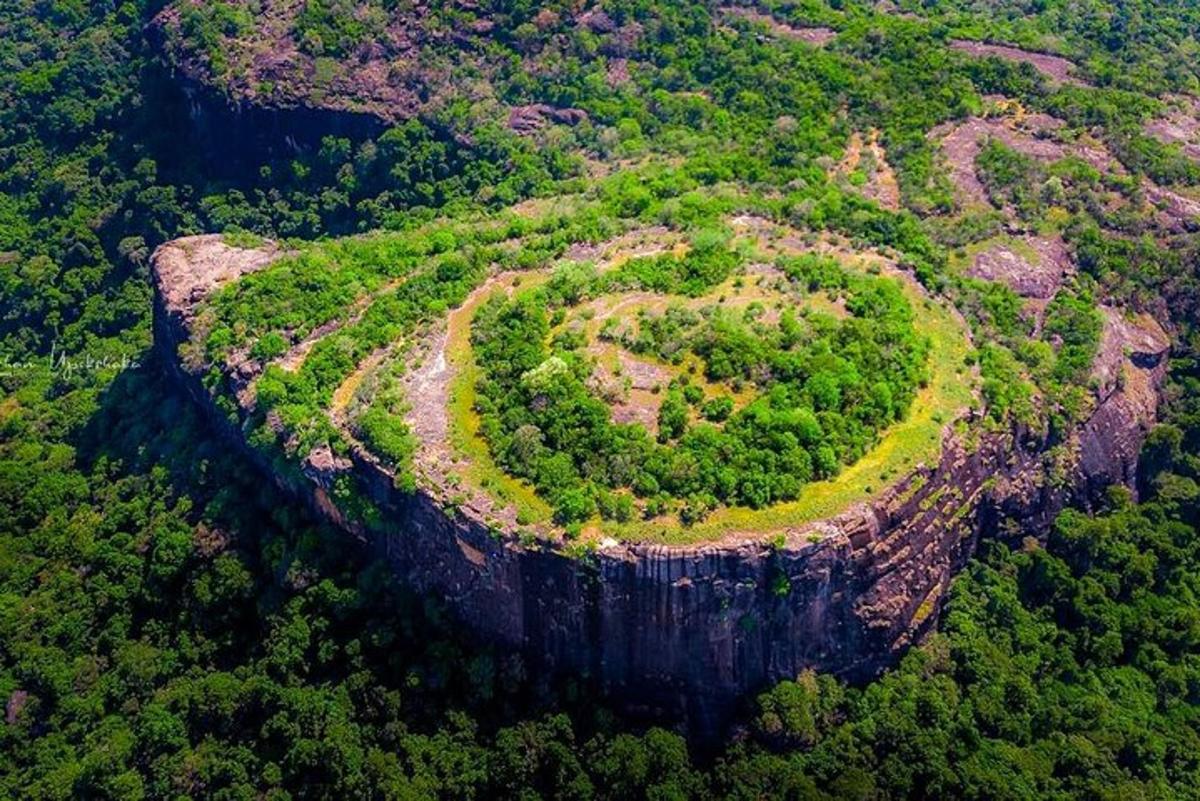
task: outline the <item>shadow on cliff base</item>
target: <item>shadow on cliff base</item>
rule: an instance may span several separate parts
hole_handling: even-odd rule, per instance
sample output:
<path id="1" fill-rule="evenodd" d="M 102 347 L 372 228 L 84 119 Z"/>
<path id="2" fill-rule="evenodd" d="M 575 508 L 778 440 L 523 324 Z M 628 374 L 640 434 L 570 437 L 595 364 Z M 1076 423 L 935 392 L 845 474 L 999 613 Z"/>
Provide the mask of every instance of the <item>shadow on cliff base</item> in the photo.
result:
<path id="1" fill-rule="evenodd" d="M 673 711 L 654 705 L 652 695 L 621 706 L 621 712 L 596 704 L 598 689 L 583 676 L 551 676 L 538 670 L 534 661 L 472 639 L 437 599 L 413 594 L 393 581 L 386 565 L 348 535 L 314 519 L 307 510 L 284 495 L 215 434 L 187 396 L 177 389 L 154 351 L 146 351 L 140 366 L 121 373 L 102 393 L 99 408 L 73 440 L 80 468 L 96 482 L 143 476 L 152 488 L 166 487 L 162 500 L 168 509 L 184 498 L 197 532 L 218 533 L 219 547 L 197 540 L 189 570 L 194 571 L 223 554 L 234 554 L 255 576 L 254 607 L 245 609 L 229 650 L 217 657 L 227 668 L 260 660 L 276 616 L 289 601 L 327 579 L 356 593 L 350 609 L 341 609 L 334 640 L 360 639 L 373 683 L 403 693 L 406 724 L 435 729 L 445 725 L 446 709 L 467 709 L 485 732 L 545 714 L 568 712 L 581 739 L 600 731 L 661 725 L 684 731 Z M 311 658 L 307 680 L 340 683 L 355 669 L 348 665 L 324 665 Z M 713 756 L 722 743 L 722 732 L 689 732 L 700 757 Z M 186 591 L 155 613 L 186 617 Z"/>

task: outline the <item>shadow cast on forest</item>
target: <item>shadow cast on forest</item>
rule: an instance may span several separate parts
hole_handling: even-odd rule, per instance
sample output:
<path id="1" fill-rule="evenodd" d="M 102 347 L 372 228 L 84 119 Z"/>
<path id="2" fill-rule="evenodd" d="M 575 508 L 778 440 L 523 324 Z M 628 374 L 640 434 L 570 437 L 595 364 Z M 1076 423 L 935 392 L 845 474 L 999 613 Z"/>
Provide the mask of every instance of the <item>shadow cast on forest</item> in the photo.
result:
<path id="1" fill-rule="evenodd" d="M 246 642 L 268 635 L 271 619 L 295 596 L 325 579 L 355 590 L 355 624 L 385 642 L 368 662 L 382 683 L 400 682 L 415 671 L 422 676 L 422 692 L 411 708 L 416 719 L 432 730 L 437 727 L 448 696 L 456 705 L 464 703 L 485 730 L 503 727 L 539 711 L 572 709 L 585 720 L 599 710 L 588 679 L 574 676 L 547 676 L 528 669 L 519 655 L 497 650 L 470 637 L 466 629 L 456 625 L 440 599 L 407 590 L 371 550 L 317 518 L 272 483 L 215 432 L 192 400 L 174 383 L 156 351 L 149 350 L 137 366 L 124 370 L 101 392 L 95 412 L 73 440 L 81 469 L 110 481 L 158 472 L 166 503 L 190 503 L 189 520 L 228 534 L 227 544 L 256 575 L 256 612 L 248 612 Z M 607 720 L 625 720 L 631 724 L 672 724 L 674 720 L 631 719 L 604 711 Z M 479 691 L 480 665 L 488 665 L 490 690 Z"/>

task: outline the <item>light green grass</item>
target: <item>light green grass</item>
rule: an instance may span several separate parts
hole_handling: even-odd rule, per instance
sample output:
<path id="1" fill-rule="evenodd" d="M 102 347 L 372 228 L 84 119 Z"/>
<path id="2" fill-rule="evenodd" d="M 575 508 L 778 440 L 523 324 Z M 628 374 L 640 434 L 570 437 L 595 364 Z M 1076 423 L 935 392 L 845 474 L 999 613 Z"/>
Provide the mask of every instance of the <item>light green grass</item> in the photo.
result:
<path id="1" fill-rule="evenodd" d="M 554 511 L 535 491 L 531 485 L 506 473 L 495 463 L 488 446 L 480 433 L 480 420 L 475 408 L 477 398 L 476 387 L 479 371 L 470 343 L 471 323 L 479 306 L 495 293 L 490 291 L 482 291 L 450 315 L 448 322 L 446 357 L 454 376 L 449 387 L 448 431 L 452 450 L 463 457 L 459 475 L 462 480 L 488 491 L 499 500 L 515 507 L 519 519 L 524 524 L 532 525 L 549 522 Z M 549 273 L 538 273 L 520 277 L 521 288 L 534 286 L 548 279 Z M 503 291 L 502 286 L 496 286 L 493 291 Z"/>

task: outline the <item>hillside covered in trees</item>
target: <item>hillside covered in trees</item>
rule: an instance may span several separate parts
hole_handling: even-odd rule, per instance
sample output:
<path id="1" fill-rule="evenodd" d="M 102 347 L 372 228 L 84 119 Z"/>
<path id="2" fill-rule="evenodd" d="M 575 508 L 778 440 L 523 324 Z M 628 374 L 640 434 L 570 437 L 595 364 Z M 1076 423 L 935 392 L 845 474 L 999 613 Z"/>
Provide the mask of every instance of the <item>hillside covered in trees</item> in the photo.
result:
<path id="1" fill-rule="evenodd" d="M 1200 338 L 1197 11 L 1190 2 L 766 3 L 751 8 L 619 1 L 596 4 L 337 2 L 98 2 L 19 0 L 0 10 L 0 708 L 0 794 L 14 798 L 1188 798 L 1200 793 Z M 794 320 L 768 302 L 734 312 L 648 309 L 636 327 L 599 329 L 594 341 L 658 362 L 694 361 L 692 378 L 663 383 L 661 405 L 627 455 L 660 488 L 675 479 L 664 451 L 738 453 L 763 480 L 730 484 L 716 471 L 666 494 L 599 471 L 553 487 L 541 458 L 587 464 L 584 442 L 526 436 L 555 422 L 528 414 L 529 367 L 577 364 L 586 302 L 613 287 L 642 292 L 662 282 L 700 299 L 746 266 L 709 207 L 736 183 L 799 229 L 832 232 L 854 247 L 888 249 L 921 286 L 951 302 L 975 345 L 956 368 L 977 378 L 983 425 L 1027 427 L 1052 440 L 1090 413 L 1107 309 L 1155 317 L 1171 332 L 1170 376 L 1137 472 L 1138 502 L 1118 487 L 1095 514 L 1065 511 L 1044 542 L 988 543 L 951 588 L 938 630 L 870 684 L 808 672 L 749 697 L 723 741 L 691 745 L 670 719 L 614 713 L 583 677 L 540 675 L 516 654 L 479 645 L 436 599 L 411 595 L 336 530 L 309 516 L 218 440 L 151 348 L 150 253 L 175 237 L 214 231 L 247 248 L 277 241 L 315 269 L 220 298 L 235 325 L 214 325 L 204 344 L 217 357 L 241 348 L 270 361 L 319 326 L 432 254 L 439 258 L 417 302 L 389 306 L 388 325 L 445 309 L 473 267 L 448 220 L 476 220 L 589 192 L 615 217 L 679 232 L 706 260 L 653 256 L 629 260 L 613 275 L 565 274 L 534 298 L 496 298 L 476 320 L 476 349 L 497 348 L 479 384 L 483 433 L 508 470 L 531 480 L 565 520 L 633 515 L 658 502 L 700 519 L 718 502 L 751 506 L 789 495 L 801 461 L 815 479 L 851 463 L 887 425 L 905 417 L 930 369 L 929 342 L 912 334 L 922 315 L 886 276 L 846 271 L 827 258 L 782 258 L 776 266 L 822 305 L 823 316 Z M 242 150 L 234 171 L 198 120 L 231 106 L 371 117 L 306 144 Z M 298 442 L 331 440 L 318 411 L 355 354 L 329 345 L 269 389 Z M 736 377 L 760 391 L 783 427 L 828 426 L 786 468 L 763 458 L 749 414 L 729 383 Z M 365 408 L 354 430 L 403 462 L 409 443 L 383 408 Z M 843 357 L 822 379 L 789 380 L 786 364 L 810 364 L 833 350 Z M 527 257 L 549 259 L 572 242 L 543 230 Z M 617 234 L 599 214 L 576 221 L 598 242 Z M 610 420 L 591 412 L 591 442 L 614 442 Z M 562 384 L 574 409 L 590 409 L 582 380 Z M 355 348 L 396 332 L 365 322 Z M 330 237 L 382 230 L 360 241 Z"/>

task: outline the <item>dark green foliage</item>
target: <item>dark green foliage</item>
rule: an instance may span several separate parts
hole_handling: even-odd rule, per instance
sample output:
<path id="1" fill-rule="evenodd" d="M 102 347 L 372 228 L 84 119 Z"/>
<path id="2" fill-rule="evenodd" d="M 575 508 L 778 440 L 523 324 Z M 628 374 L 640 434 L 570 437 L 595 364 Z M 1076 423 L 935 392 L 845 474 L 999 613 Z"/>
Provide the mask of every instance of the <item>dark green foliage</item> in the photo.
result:
<path id="1" fill-rule="evenodd" d="M 313 55 L 346 56 L 369 38 L 378 37 L 383 31 L 387 18 L 383 3 L 358 3 L 353 0 L 306 0 L 295 22 L 294 34 L 303 49 Z"/>
<path id="2" fill-rule="evenodd" d="M 722 422 L 726 420 L 733 410 L 734 404 L 732 399 L 728 396 L 719 396 L 704 402 L 701 412 L 706 419 L 712 422 Z"/>
<path id="3" fill-rule="evenodd" d="M 1052 377 L 1061 384 L 1077 383 L 1085 378 L 1095 358 L 1099 345 L 1103 319 L 1091 292 L 1085 290 L 1077 292 L 1067 291 L 1059 292 L 1047 309 L 1044 325 L 1045 336 L 1060 341 Z"/>
<path id="4" fill-rule="evenodd" d="M 791 769 L 807 773 L 831 788 L 866 785 L 886 797 L 991 798 L 1124 798 L 1156 793 L 1183 798 L 1197 790 L 1193 751 L 1200 736 L 1200 719 L 1187 695 L 1196 678 L 1195 561 L 1199 556 L 1194 528 L 1160 517 L 1161 509 L 1126 507 L 1095 521 L 1070 512 L 1060 520 L 1045 549 L 995 547 L 957 583 L 947 611 L 944 634 L 908 657 L 897 671 L 864 691 L 844 697 L 841 687 L 808 676 L 779 686 L 760 699 L 759 732 L 774 747 L 803 745 L 808 753 L 790 759 Z M 768 777 L 784 772 L 782 765 L 758 761 Z"/>
<path id="5" fill-rule="evenodd" d="M 681 257 L 665 254 L 655 257 L 633 259 L 606 278 L 610 286 L 642 289 L 663 293 L 678 294 L 693 297 L 702 295 L 726 279 L 741 261 L 738 255 L 727 247 L 725 234 L 717 231 L 703 231 L 694 235 L 688 252 Z"/>
<path id="6" fill-rule="evenodd" d="M 416 441 L 401 418 L 385 409 L 374 405 L 357 419 L 356 423 L 364 443 L 372 452 L 385 458 L 390 465 L 397 468 L 403 473 L 416 446 Z M 410 484 L 411 479 L 401 478 L 401 482 L 406 486 Z"/>

